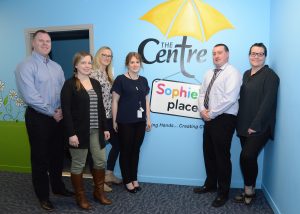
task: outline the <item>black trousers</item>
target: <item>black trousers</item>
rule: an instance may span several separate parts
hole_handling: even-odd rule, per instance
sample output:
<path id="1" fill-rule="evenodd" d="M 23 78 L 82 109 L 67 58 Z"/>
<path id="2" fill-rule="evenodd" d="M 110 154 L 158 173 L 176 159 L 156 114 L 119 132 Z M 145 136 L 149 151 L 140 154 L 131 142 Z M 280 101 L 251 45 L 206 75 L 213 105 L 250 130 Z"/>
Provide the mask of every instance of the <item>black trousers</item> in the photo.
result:
<path id="1" fill-rule="evenodd" d="M 49 180 L 53 192 L 59 192 L 66 187 L 62 181 L 62 175 L 64 152 L 64 146 L 63 131 L 61 122 L 57 123 L 53 118 L 43 114 L 39 113 L 32 108 L 28 107 L 25 114 L 25 120 L 30 146 L 31 156 L 32 178 L 33 185 L 35 193 L 39 200 L 45 200 L 49 199 Z"/>
<path id="2" fill-rule="evenodd" d="M 242 150 L 240 156 L 240 163 L 241 169 L 244 179 L 244 185 L 248 186 L 252 186 L 255 187 L 257 177 L 258 173 L 258 166 L 257 162 L 258 156 L 261 151 L 265 145 L 268 141 L 270 134 L 270 130 L 268 130 L 259 135 L 243 137 L 244 136 L 239 136 L 241 144 Z"/>
<path id="3" fill-rule="evenodd" d="M 113 127 L 113 123 L 111 118 L 109 119 L 107 119 L 108 128 L 110 133 L 110 137 L 109 142 L 111 145 L 111 149 L 109 152 L 107 162 L 107 170 L 113 171 L 118 157 L 120 152 L 120 149 L 118 136 L 116 132 L 114 131 Z"/>
<path id="4" fill-rule="evenodd" d="M 228 195 L 230 187 L 232 170 L 231 157 L 230 151 L 232 138 L 236 125 L 236 116 L 228 114 L 223 114 L 208 122 L 205 122 L 203 136 L 203 151 L 207 177 L 205 183 L 206 186 L 213 188 L 218 187 L 218 194 L 224 195 Z"/>
<path id="5" fill-rule="evenodd" d="M 130 123 L 126 124 L 118 123 L 118 131 L 120 143 L 120 155 L 119 159 L 121 172 L 124 184 L 127 184 L 133 181 L 136 181 L 137 179 L 138 166 L 140 149 L 141 145 L 142 145 L 145 134 L 146 122 L 139 122 L 137 123 Z"/>

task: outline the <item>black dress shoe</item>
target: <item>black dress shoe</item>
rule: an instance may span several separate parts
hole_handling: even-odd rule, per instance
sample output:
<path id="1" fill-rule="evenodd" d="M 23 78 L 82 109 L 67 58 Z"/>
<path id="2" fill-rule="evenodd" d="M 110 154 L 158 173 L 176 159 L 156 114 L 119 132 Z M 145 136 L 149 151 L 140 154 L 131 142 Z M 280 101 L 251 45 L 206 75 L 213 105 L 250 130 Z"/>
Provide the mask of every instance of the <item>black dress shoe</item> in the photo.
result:
<path id="1" fill-rule="evenodd" d="M 48 200 L 41 200 L 40 203 L 41 206 L 44 210 L 49 211 L 53 211 L 54 209 L 54 207 L 52 203 Z"/>
<path id="2" fill-rule="evenodd" d="M 69 197 L 74 196 L 74 192 L 71 191 L 65 188 L 65 189 L 62 190 L 58 192 L 53 192 L 53 194 L 60 196 Z"/>
<path id="3" fill-rule="evenodd" d="M 128 192 L 133 193 L 137 193 L 137 192 L 136 188 L 130 189 L 129 190 L 125 184 L 124 186 L 125 188 Z"/>
<path id="4" fill-rule="evenodd" d="M 143 189 L 139 186 L 135 187 L 136 191 L 141 191 Z"/>
<path id="5" fill-rule="evenodd" d="M 199 194 L 201 194 L 211 192 L 215 192 L 216 190 L 216 188 L 212 188 L 205 186 L 207 185 L 202 185 L 204 186 L 197 187 L 193 189 L 193 192 Z"/>
<path id="6" fill-rule="evenodd" d="M 228 198 L 228 196 L 224 195 L 218 195 L 212 203 L 212 206 L 218 208 L 216 207 L 220 207 L 222 206 L 227 202 Z"/>

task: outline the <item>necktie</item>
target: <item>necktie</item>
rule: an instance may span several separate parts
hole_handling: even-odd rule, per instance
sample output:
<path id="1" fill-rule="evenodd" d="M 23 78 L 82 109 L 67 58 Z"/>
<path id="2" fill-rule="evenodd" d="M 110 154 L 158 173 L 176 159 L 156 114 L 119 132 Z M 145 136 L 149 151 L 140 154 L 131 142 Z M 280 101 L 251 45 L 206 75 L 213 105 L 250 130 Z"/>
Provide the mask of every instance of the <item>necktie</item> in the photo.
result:
<path id="1" fill-rule="evenodd" d="M 204 106 L 207 110 L 209 107 L 209 96 L 212 86 L 218 75 L 219 71 L 221 71 L 221 69 L 214 69 L 214 74 L 208 86 L 205 94 L 204 102 Z"/>

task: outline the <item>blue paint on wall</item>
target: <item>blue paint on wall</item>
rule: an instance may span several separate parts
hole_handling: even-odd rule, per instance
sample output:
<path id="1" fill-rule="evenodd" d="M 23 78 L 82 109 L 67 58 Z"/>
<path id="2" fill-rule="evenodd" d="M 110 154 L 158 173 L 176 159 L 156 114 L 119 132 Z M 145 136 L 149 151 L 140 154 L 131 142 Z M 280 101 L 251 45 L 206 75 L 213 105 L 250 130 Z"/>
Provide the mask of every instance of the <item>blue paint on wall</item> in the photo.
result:
<path id="1" fill-rule="evenodd" d="M 263 188 L 272 206 L 275 213 L 290 214 L 299 214 L 300 206 L 299 194 L 300 190 L 300 170 L 299 157 L 300 145 L 298 140 L 300 115 L 299 110 L 300 103 L 299 96 L 300 86 L 299 81 L 300 77 L 299 66 L 299 52 L 300 48 L 299 37 L 300 29 L 296 23 L 299 19 L 299 11 L 300 5 L 299 1 L 293 0 L 284 1 L 282 0 L 273 0 L 271 6 L 270 64 L 278 74 L 281 80 L 280 84 L 277 117 L 277 121 L 275 141 L 268 144 L 265 150 L 263 180 Z"/>
<path id="2" fill-rule="evenodd" d="M 5 30 L 0 31 L 0 57 L 5 63 L 0 64 L 1 79 L 14 89 L 15 85 L 13 72 L 17 63 L 24 59 L 26 53 L 24 34 L 25 28 L 33 28 L 87 24 L 94 24 L 94 44 L 95 50 L 104 45 L 110 46 L 114 53 L 114 69 L 116 75 L 121 74 L 125 71 L 124 63 L 126 54 L 130 51 L 136 51 L 140 43 L 147 38 L 155 38 L 162 42 L 172 42 L 179 45 L 183 37 L 176 37 L 169 39 L 165 38 L 155 26 L 139 19 L 144 14 L 155 6 L 165 1 L 162 0 L 146 1 L 109 1 L 83 0 L 74 2 L 55 0 L 48 2 L 38 0 L 26 1 L 18 1 L 18 8 L 16 3 L 8 0 L 1 0 L 0 5 L 0 28 Z M 202 129 L 184 128 L 166 128 L 158 127 L 147 134 L 142 147 L 139 172 L 139 176 L 142 181 L 164 183 L 170 183 L 194 185 L 199 185 L 203 183 L 205 178 L 205 173 L 202 150 Z M 258 0 L 248 1 L 231 0 L 224 2 L 215 0 L 205 1 L 224 14 L 234 25 L 235 29 L 222 31 L 215 35 L 207 42 L 201 42 L 192 38 L 188 38 L 188 43 L 196 50 L 204 49 L 208 51 L 204 61 L 200 64 L 194 60 L 186 64 L 187 68 L 194 73 L 201 82 L 206 69 L 213 67 L 211 52 L 213 46 L 217 43 L 226 43 L 230 49 L 230 62 L 242 72 L 249 68 L 248 59 L 248 48 L 255 42 L 263 42 L 269 47 L 270 11 L 270 0 L 262 1 Z M 158 63 L 144 66 L 144 70 L 140 74 L 148 78 L 150 84 L 155 78 L 162 78 L 180 71 L 179 63 Z M 232 160 L 233 164 L 232 187 L 243 187 L 239 164 L 240 144 L 235 136 L 232 143 Z M 199 125 L 204 123 L 199 120 L 157 114 L 151 113 L 152 123 Z M 159 45 L 149 47 L 148 52 L 149 56 L 155 55 L 163 46 Z M 261 182 L 263 153 L 259 160 L 260 171 L 256 186 L 260 187 Z M 191 79 L 178 75 L 171 79 L 194 83 Z M 120 174 L 119 168 L 116 173 Z"/>

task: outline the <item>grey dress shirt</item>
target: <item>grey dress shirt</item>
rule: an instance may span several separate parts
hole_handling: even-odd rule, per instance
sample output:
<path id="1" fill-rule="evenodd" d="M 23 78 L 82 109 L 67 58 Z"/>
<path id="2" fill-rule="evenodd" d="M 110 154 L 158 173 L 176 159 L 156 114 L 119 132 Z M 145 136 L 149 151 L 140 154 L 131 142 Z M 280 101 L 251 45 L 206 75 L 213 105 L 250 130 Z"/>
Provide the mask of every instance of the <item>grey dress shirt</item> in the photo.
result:
<path id="1" fill-rule="evenodd" d="M 46 58 L 34 51 L 33 50 L 32 55 L 18 65 L 15 71 L 16 82 L 18 89 L 26 104 L 41 113 L 49 116 L 53 116 L 56 109 L 60 107 L 60 95 L 61 89 L 65 80 L 64 74 L 62 69 L 60 65 L 48 58 Z"/>

